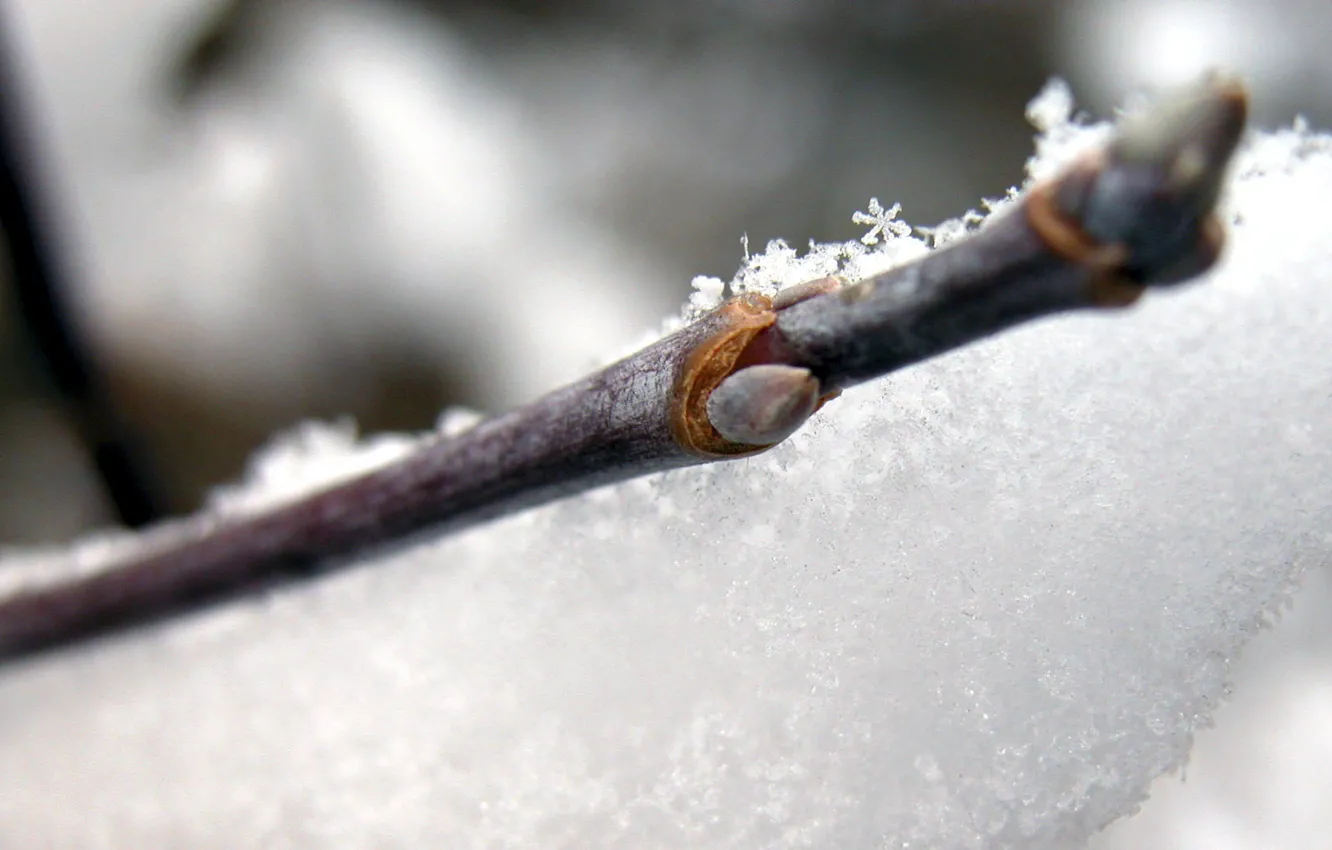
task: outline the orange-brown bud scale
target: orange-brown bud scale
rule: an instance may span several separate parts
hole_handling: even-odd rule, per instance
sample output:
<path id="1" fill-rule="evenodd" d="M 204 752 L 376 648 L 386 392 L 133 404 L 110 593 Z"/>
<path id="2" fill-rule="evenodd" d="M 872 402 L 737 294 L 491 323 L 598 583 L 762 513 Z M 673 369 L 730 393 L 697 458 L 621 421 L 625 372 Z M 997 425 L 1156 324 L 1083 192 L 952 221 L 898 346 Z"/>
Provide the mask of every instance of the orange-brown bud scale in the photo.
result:
<path id="1" fill-rule="evenodd" d="M 671 433 L 682 448 L 700 457 L 733 457 L 761 452 L 768 447 L 733 442 L 722 436 L 712 425 L 707 414 L 707 400 L 713 390 L 735 370 L 740 357 L 754 337 L 774 323 L 777 315 L 770 298 L 755 293 L 732 299 L 717 310 L 726 321 L 722 329 L 697 345 L 686 360 L 674 387 L 670 413 Z"/>
<path id="2" fill-rule="evenodd" d="M 1056 197 L 1060 181 L 1047 181 L 1036 186 L 1029 193 L 1025 206 L 1028 223 L 1054 254 L 1090 270 L 1091 276 L 1089 295 L 1095 305 L 1103 307 L 1124 307 L 1135 303 L 1144 292 L 1145 286 L 1124 276 L 1123 267 L 1128 258 L 1128 249 L 1122 245 L 1107 245 L 1099 242 L 1059 210 Z M 1095 170 L 1100 167 L 1096 159 L 1090 159 L 1079 167 Z"/>

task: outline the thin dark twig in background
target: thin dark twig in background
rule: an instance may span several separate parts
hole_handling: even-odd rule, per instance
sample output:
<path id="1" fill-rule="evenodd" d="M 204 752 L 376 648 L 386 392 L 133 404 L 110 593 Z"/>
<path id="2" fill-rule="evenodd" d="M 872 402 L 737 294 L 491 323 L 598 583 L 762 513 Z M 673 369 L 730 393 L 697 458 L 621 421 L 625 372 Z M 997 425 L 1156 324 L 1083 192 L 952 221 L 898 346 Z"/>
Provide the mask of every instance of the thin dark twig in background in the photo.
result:
<path id="1" fill-rule="evenodd" d="M 145 470 L 143 454 L 135 448 L 126 425 L 116 413 L 77 329 L 67 302 L 70 277 L 62 263 L 52 210 L 43 202 L 33 135 L 27 128 L 18 59 L 4 15 L 0 9 L 0 224 L 8 249 L 13 292 L 26 337 L 57 393 L 102 483 L 108 499 L 121 523 L 137 529 L 161 518 L 160 501 Z"/>
<path id="2" fill-rule="evenodd" d="M 225 597 L 347 565 L 357 550 L 398 541 L 417 531 L 456 528 L 633 476 L 762 452 L 783 439 L 840 390 L 1039 317 L 1072 309 L 1124 306 L 1153 286 L 1174 284 L 1197 275 L 1215 262 L 1225 235 L 1213 212 L 1226 167 L 1238 144 L 1246 114 L 1245 94 L 1234 82 L 1214 78 L 1124 124 L 1115 138 L 974 234 L 904 266 L 852 285 L 825 278 L 775 296 L 743 295 L 619 363 L 456 437 L 434 439 L 393 464 L 301 499 L 254 515 L 225 520 L 205 516 L 147 534 L 129 557 L 94 573 L 20 591 L 0 601 L 0 658 L 15 658 L 196 608 Z"/>

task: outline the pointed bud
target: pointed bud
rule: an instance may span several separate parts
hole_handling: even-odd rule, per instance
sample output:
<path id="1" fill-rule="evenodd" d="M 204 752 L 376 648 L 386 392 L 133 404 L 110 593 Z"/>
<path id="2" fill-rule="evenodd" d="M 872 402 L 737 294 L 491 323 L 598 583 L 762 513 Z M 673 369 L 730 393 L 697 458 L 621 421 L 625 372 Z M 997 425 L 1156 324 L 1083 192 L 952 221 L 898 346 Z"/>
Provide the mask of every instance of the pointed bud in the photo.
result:
<path id="1" fill-rule="evenodd" d="M 819 382 L 808 369 L 782 365 L 765 364 L 745 368 L 726 378 L 712 393 L 707 402 L 707 413 L 712 426 L 725 438 L 737 443 L 760 446 L 780 442 L 800 427 L 816 408 L 820 397 Z"/>
<path id="2" fill-rule="evenodd" d="M 794 285 L 778 291 L 773 297 L 772 302 L 773 309 L 780 310 L 811 298 L 837 291 L 845 285 L 845 281 L 841 276 L 832 275 Z"/>

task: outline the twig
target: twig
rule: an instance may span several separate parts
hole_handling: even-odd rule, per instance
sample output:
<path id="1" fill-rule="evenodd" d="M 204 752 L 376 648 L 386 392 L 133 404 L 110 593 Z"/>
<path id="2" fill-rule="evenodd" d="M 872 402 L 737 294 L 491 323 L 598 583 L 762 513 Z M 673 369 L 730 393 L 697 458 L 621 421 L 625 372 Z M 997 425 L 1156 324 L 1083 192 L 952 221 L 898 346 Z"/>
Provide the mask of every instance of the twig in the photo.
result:
<path id="1" fill-rule="evenodd" d="M 218 524 L 200 520 L 165 530 L 122 562 L 95 574 L 0 599 L 0 658 L 12 658 L 184 611 L 218 598 L 350 564 L 350 553 L 421 531 L 460 527 L 619 480 L 658 471 L 761 452 L 790 434 L 818 407 L 843 389 L 1039 316 L 1071 309 L 1131 304 L 1147 286 L 1172 284 L 1197 274 L 1215 262 L 1224 234 L 1212 211 L 1227 164 L 1242 132 L 1247 102 L 1237 83 L 1214 78 L 1126 124 L 1110 144 L 1031 192 L 1014 212 L 999 217 L 974 235 L 900 268 L 847 287 L 829 278 L 769 297 L 744 295 L 621 362 L 455 438 L 435 440 L 392 465 L 271 511 Z"/>
<path id="2" fill-rule="evenodd" d="M 110 503 L 120 521 L 131 528 L 142 527 L 161 518 L 160 503 L 127 428 L 114 409 L 78 333 L 63 296 L 69 278 L 59 259 L 50 210 L 43 207 L 30 138 L 25 135 L 19 80 L 4 21 L 0 13 L 0 223 L 8 245 L 15 298 L 26 334 L 62 401 L 76 432 L 99 476 Z"/>

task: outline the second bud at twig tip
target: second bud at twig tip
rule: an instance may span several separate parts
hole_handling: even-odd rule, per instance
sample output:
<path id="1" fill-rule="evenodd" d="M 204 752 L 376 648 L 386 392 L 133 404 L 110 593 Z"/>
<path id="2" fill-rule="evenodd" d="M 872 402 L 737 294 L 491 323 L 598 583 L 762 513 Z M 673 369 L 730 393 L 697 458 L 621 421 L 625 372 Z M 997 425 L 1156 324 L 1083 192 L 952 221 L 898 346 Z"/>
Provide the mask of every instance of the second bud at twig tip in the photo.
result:
<path id="1" fill-rule="evenodd" d="M 817 408 L 820 397 L 819 382 L 808 369 L 783 365 L 764 364 L 747 367 L 726 378 L 711 394 L 707 402 L 708 417 L 713 426 L 723 437 L 734 442 L 758 446 L 774 444 L 786 438 L 801 426 Z"/>

